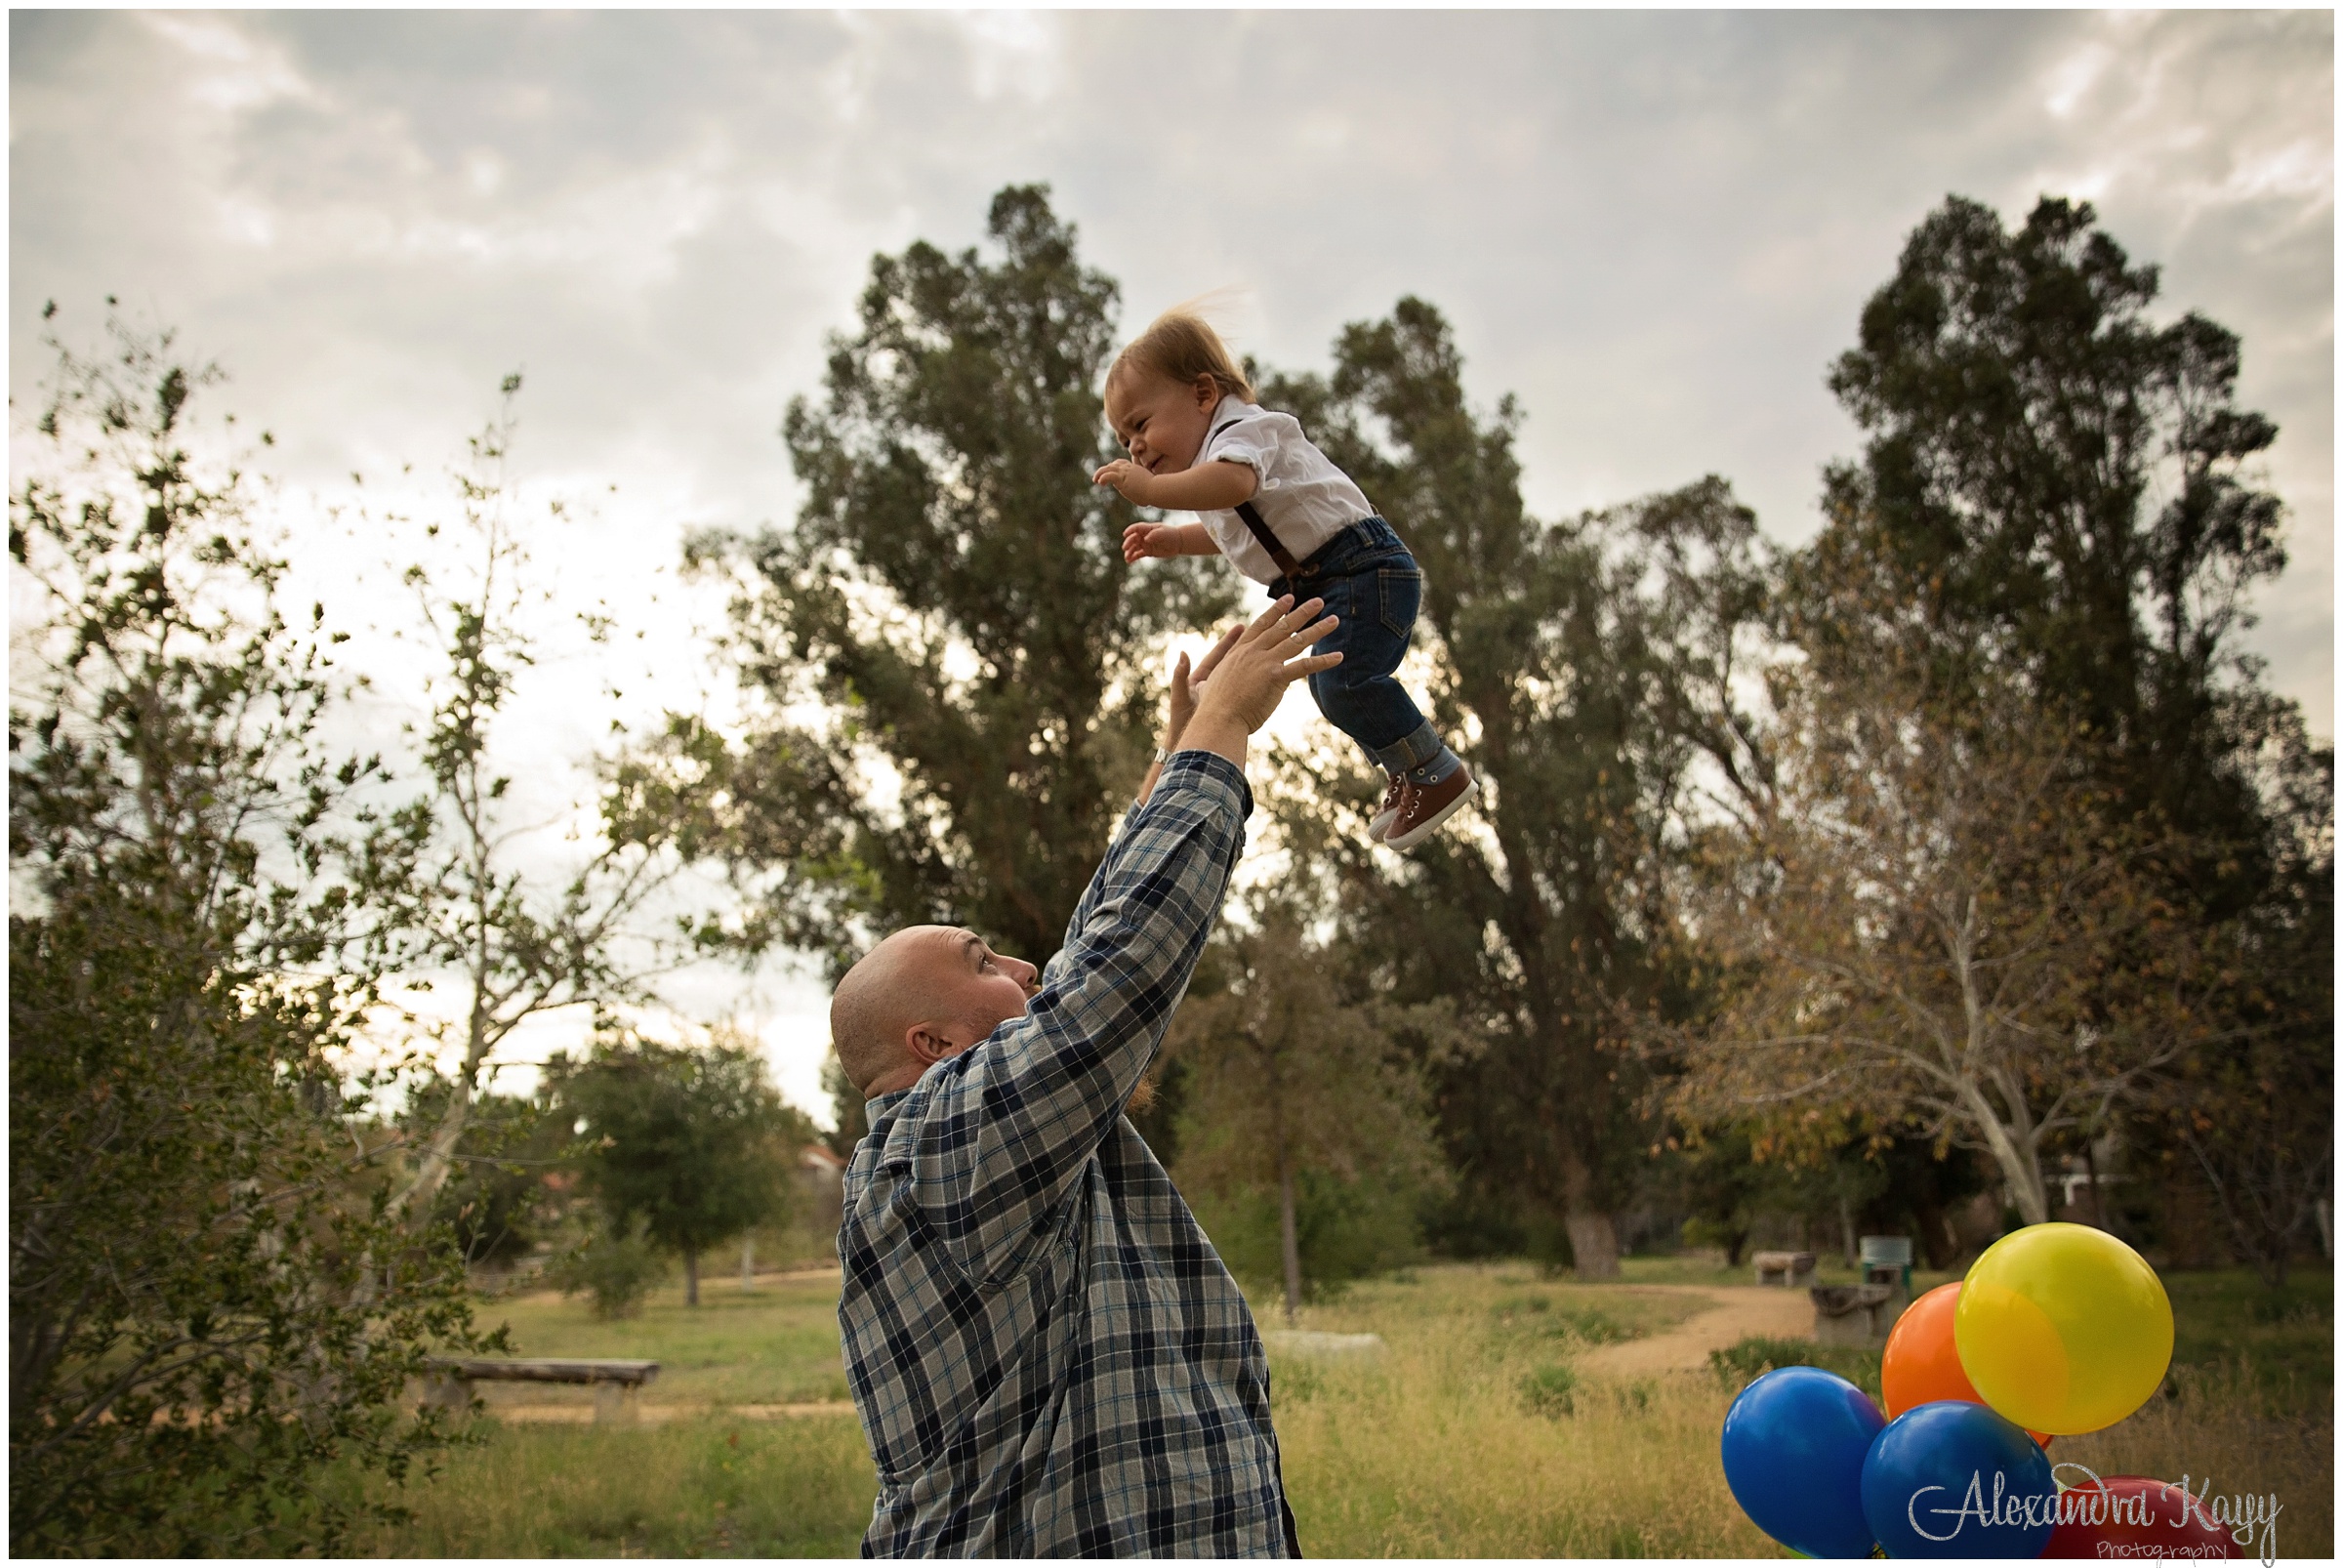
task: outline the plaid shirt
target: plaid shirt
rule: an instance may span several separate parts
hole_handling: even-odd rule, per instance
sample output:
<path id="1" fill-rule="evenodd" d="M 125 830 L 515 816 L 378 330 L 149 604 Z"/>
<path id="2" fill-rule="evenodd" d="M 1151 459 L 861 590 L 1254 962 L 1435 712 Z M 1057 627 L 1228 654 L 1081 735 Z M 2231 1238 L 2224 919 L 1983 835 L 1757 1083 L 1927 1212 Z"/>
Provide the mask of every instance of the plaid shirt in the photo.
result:
<path id="1" fill-rule="evenodd" d="M 1220 907 L 1253 801 L 1240 769 L 1214 754 L 1187 750 L 1170 760 L 1150 800 L 1132 811 L 1086 892 L 1027 1011 L 973 1048 L 931 1067 L 915 1086 L 869 1101 L 869 1128 L 844 1176 L 840 1324 L 852 1393 L 878 1468 L 879 1492 L 864 1555 L 1285 1555 L 1284 1508 L 1264 1350 L 1246 1301 L 1189 1209 L 1122 1109 L 1158 1048 Z"/>

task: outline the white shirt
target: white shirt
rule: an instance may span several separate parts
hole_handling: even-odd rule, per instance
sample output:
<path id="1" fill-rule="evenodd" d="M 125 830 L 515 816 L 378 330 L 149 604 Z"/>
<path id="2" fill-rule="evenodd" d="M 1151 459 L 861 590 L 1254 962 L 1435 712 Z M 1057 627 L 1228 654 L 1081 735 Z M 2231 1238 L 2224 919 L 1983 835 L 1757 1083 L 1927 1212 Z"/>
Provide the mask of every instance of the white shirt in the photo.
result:
<path id="1" fill-rule="evenodd" d="M 1213 410 L 1196 465 L 1219 460 L 1240 463 L 1254 470 L 1259 485 L 1251 503 L 1295 560 L 1302 561 L 1352 524 L 1374 514 L 1374 509 L 1359 488 L 1305 436 L 1298 422 L 1289 414 L 1265 410 L 1232 395 L 1223 397 Z M 1283 575 L 1234 510 L 1197 513 L 1221 553 L 1250 578 L 1266 585 Z"/>

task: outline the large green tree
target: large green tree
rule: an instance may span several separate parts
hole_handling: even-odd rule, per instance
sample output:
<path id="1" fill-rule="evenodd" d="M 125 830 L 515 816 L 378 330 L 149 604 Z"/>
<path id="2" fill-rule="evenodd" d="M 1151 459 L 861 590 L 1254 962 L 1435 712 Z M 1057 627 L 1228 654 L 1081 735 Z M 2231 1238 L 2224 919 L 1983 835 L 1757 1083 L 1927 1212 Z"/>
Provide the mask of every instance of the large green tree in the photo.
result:
<path id="1" fill-rule="evenodd" d="M 233 433 L 197 418 L 206 373 L 159 340 L 118 329 L 108 351 L 89 359 L 62 349 L 11 507 L 11 559 L 21 605 L 10 708 L 10 1531 L 19 1553 L 266 1553 L 333 1547 L 352 1511 L 316 1481 L 337 1465 L 400 1474 L 449 1438 L 438 1413 L 411 1414 L 399 1397 L 430 1348 L 474 1345 L 460 1259 L 442 1234 L 403 1232 L 385 1218 L 391 1172 L 361 1083 L 345 1081 L 342 1052 L 375 995 L 376 908 L 364 896 L 387 842 L 352 805 L 381 770 L 323 744 L 321 725 L 336 700 L 335 638 L 314 614 L 298 629 L 281 613 L 285 567 L 251 521 L 252 477 L 195 454 Z"/>
<path id="2" fill-rule="evenodd" d="M 2300 720 L 2259 686 L 2237 642 L 2253 586 L 2283 568 L 2280 499 L 2251 483 L 2250 464 L 2278 438 L 2273 422 L 2235 403 L 2241 346 L 2234 333 L 2191 310 L 2162 325 L 2150 314 L 2160 288 L 2158 268 L 2134 265 L 2086 204 L 2045 197 L 2014 231 L 1987 207 L 1955 195 L 1914 228 L 1892 278 L 1864 307 L 1859 343 L 1835 363 L 1829 386 L 1868 436 L 1861 459 L 1828 471 L 1825 527 L 1800 563 L 1794 631 L 1828 670 L 1871 663 L 1880 639 L 1920 642 L 1950 661 L 1999 664 L 2034 681 L 2038 696 L 2113 742 L 2105 752 L 2125 805 L 2202 841 L 2192 889 L 2220 914 L 2250 904 L 2268 876 L 2264 799 L 2253 776 L 2253 760 Z"/>
<path id="3" fill-rule="evenodd" d="M 1447 1180 L 1428 1113 L 1424 1051 L 1406 1052 L 1401 1037 L 1410 1036 L 1443 1053 L 1458 1045 L 1449 1008 L 1439 1005 L 1393 1007 L 1344 985 L 1349 966 L 1309 933 L 1324 916 L 1309 905 L 1309 880 L 1295 877 L 1249 897 L 1244 922 L 1217 928 L 1210 962 L 1221 988 L 1188 1000 L 1176 1018 L 1168 1047 L 1187 1067 L 1177 1171 L 1182 1185 L 1222 1193 L 1275 1193 L 1288 1322 L 1294 1322 L 1305 1287 L 1297 1198 L 1310 1176 L 1349 1184 L 1372 1180 L 1410 1193 L 1436 1188 Z"/>
<path id="4" fill-rule="evenodd" d="M 994 196 L 986 228 L 996 254 L 948 254 L 925 242 L 874 259 L 857 329 L 833 341 L 823 399 L 793 401 L 783 431 L 808 496 L 792 529 L 694 541 L 691 558 L 735 582 L 729 655 L 760 706 L 745 743 L 729 750 L 698 727 L 679 724 L 672 745 L 692 775 L 721 769 L 736 806 L 727 852 L 761 913 L 755 932 L 848 962 L 876 931 L 918 921 L 968 923 L 1010 952 L 1047 956 L 1103 851 L 1120 801 L 1144 769 L 1157 718 L 1158 685 L 1146 662 L 1164 635 L 1227 602 L 1192 561 L 1125 566 L 1118 540 L 1135 514 L 1089 476 L 1110 453 L 1100 398 L 1119 301 L 1113 281 L 1079 263 L 1074 227 L 1053 215 L 1044 186 L 1008 186 Z"/>
<path id="5" fill-rule="evenodd" d="M 1442 1067 L 1435 1089 L 1442 1134 L 1473 1203 L 1511 1211 L 1569 1250 L 1583 1275 L 1617 1273 L 1615 1211 L 1626 1200 L 1649 1138 L 1627 1014 L 1681 1010 L 1687 971 L 1667 913 L 1696 759 L 1712 759 L 1728 791 L 1762 769 L 1751 719 L 1736 705 L 1736 675 L 1764 598 L 1752 516 L 1717 479 L 1565 524 L 1540 522 L 1522 509 L 1511 400 L 1484 419 L 1466 403 L 1460 359 L 1447 324 L 1431 305 L 1406 298 L 1387 319 L 1344 328 L 1332 379 L 1277 377 L 1265 395 L 1291 410 L 1396 525 L 1422 564 L 1425 579 L 1419 631 L 1437 721 L 1485 786 L 1476 820 L 1434 839 L 1399 864 L 1365 844 L 1362 826 L 1376 787 L 1336 747 L 1325 755 L 1288 826 L 1341 869 L 1344 941 L 1378 957 L 1396 997 L 1452 997 L 1487 1049 Z"/>
<path id="6" fill-rule="evenodd" d="M 698 1050 L 668 1046 L 607 1023 L 583 1060 L 556 1054 L 546 1068 L 555 1117 L 568 1120 L 581 1140 L 584 1182 L 621 1235 L 639 1220 L 652 1240 L 681 1255 L 686 1265 L 686 1303 L 698 1305 L 698 1261 L 703 1252 L 774 1217 L 787 1201 L 787 1176 L 797 1151 L 816 1136 L 809 1121 L 784 1103 L 769 1081 L 761 1056 L 746 1042 L 719 1039 Z"/>
<path id="7" fill-rule="evenodd" d="M 1829 472 L 1826 526 L 1791 573 L 1786 624 L 1827 681 L 1923 657 L 1945 678 L 2024 681 L 2052 723 L 2079 723 L 2093 738 L 2090 770 L 2127 815 L 2169 844 L 2161 890 L 2236 955 L 2219 1028 L 2165 1080 L 2133 1132 L 2212 1183 L 2242 1252 L 2276 1270 L 2331 1183 L 2331 749 L 2311 745 L 2297 707 L 2270 692 L 2238 643 L 2254 587 L 2283 568 L 2281 501 L 2254 483 L 2253 465 L 2279 435 L 2271 421 L 2235 401 L 2242 350 L 2236 335 L 2193 310 L 2158 321 L 2158 268 L 2133 263 L 2085 204 L 2045 197 L 2014 230 L 1983 204 L 1952 196 L 1911 234 L 1894 276 L 1866 305 L 1858 344 L 1836 363 L 1830 385 L 1868 435 L 1861 459 Z"/>

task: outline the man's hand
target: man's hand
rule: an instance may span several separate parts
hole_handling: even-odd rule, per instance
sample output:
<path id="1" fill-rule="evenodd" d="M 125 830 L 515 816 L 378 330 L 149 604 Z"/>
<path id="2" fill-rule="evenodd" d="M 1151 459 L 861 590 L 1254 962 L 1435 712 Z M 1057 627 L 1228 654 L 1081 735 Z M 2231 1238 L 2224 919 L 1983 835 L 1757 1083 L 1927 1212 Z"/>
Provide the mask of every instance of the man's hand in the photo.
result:
<path id="1" fill-rule="evenodd" d="M 1183 738 L 1186 748 L 1213 751 L 1243 767 L 1250 736 L 1267 722 L 1292 682 L 1339 664 L 1342 654 L 1308 655 L 1305 649 L 1336 628 L 1337 617 L 1315 618 L 1325 602 L 1317 598 L 1295 606 L 1289 594 L 1232 639 L 1225 636 L 1204 668 L 1211 680 L 1196 696 L 1197 706 Z"/>
<path id="2" fill-rule="evenodd" d="M 1117 459 L 1106 463 L 1093 473 L 1093 482 L 1114 488 L 1127 499 L 1137 505 L 1151 505 L 1157 478 L 1145 469 L 1127 459 Z M 1130 556 L 1127 547 L 1127 559 L 1135 558 Z"/>
<path id="3" fill-rule="evenodd" d="M 1183 736 L 1197 709 L 1201 687 L 1245 629 L 1241 626 L 1231 626 L 1191 673 L 1190 658 L 1184 651 L 1179 655 L 1172 678 L 1167 725 L 1160 745 L 1165 757 L 1180 749 Z M 1149 767 L 1136 797 L 1142 803 L 1149 799 L 1161 775 L 1163 763 L 1160 759 Z"/>
<path id="4" fill-rule="evenodd" d="M 1243 626 L 1231 626 L 1191 673 L 1189 656 L 1184 652 L 1179 655 L 1172 685 L 1167 732 L 1163 745 L 1166 752 L 1176 751 L 1196 711 L 1205 682 L 1245 630 Z"/>
<path id="5" fill-rule="evenodd" d="M 1123 555 L 1127 563 L 1133 563 L 1141 559 L 1178 557 L 1186 553 L 1182 548 L 1182 531 L 1179 525 L 1160 523 L 1134 522 L 1127 528 L 1122 540 Z"/>

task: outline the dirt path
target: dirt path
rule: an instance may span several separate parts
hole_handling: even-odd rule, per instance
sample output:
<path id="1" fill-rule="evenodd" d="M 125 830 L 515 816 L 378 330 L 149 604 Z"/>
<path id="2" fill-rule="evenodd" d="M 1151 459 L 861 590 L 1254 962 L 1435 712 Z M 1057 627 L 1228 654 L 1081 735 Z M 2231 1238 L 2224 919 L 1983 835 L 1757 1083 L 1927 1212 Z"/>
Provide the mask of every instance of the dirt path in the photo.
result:
<path id="1" fill-rule="evenodd" d="M 590 1424 L 595 1422 L 596 1408 L 589 1403 L 534 1404 L 490 1404 L 490 1413 L 501 1422 L 516 1424 Z M 728 1418 L 746 1421 L 772 1421 L 810 1417 L 853 1417 L 855 1408 L 849 1401 L 816 1401 L 797 1403 L 728 1405 L 720 1412 Z M 658 1425 L 679 1419 L 697 1419 L 716 1413 L 716 1407 L 705 1404 L 643 1404 L 622 1419 L 625 1424 Z"/>
<path id="2" fill-rule="evenodd" d="M 1637 1286 L 1639 1293 L 1706 1298 L 1716 1304 L 1653 1337 L 1596 1348 L 1583 1356 L 1579 1363 L 1581 1372 L 1608 1376 L 1639 1376 L 1667 1371 L 1706 1369 L 1708 1351 L 1729 1346 L 1751 1335 L 1804 1340 L 1811 1337 L 1815 1311 L 1806 1291 L 1780 1288 L 1667 1286 Z"/>

